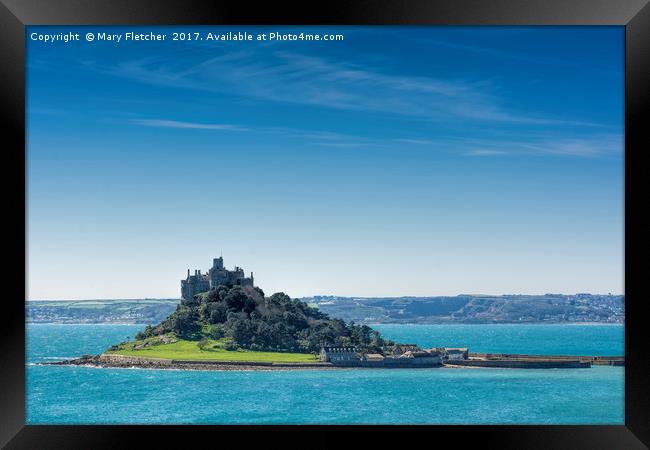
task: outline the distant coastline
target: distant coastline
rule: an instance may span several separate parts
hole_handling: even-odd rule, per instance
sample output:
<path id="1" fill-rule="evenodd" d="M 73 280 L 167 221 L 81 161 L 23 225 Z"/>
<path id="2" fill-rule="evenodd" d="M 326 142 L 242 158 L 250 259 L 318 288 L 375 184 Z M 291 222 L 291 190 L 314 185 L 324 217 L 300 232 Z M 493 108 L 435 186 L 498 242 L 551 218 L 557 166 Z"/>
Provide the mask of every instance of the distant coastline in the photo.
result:
<path id="1" fill-rule="evenodd" d="M 389 297 L 379 298 L 320 296 L 309 297 L 300 299 L 334 317 L 366 323 L 414 323 L 433 324 L 456 323 L 470 324 L 507 323 L 624 323 L 625 301 L 624 295 L 578 293 L 580 294 L 508 295 L 468 295 L 425 297 Z"/>
<path id="2" fill-rule="evenodd" d="M 578 325 L 599 324 L 624 324 L 625 300 L 623 295 L 573 294 L 546 294 L 542 295 L 523 295 L 479 296 L 461 295 L 453 297 L 395 297 L 373 298 L 324 296 L 305 297 L 300 299 L 332 317 L 364 324 L 574 324 Z M 146 299 L 87 300 L 30 300 L 26 302 L 26 322 L 31 323 L 71 323 L 150 324 L 160 322 L 174 311 L 181 299 Z"/>

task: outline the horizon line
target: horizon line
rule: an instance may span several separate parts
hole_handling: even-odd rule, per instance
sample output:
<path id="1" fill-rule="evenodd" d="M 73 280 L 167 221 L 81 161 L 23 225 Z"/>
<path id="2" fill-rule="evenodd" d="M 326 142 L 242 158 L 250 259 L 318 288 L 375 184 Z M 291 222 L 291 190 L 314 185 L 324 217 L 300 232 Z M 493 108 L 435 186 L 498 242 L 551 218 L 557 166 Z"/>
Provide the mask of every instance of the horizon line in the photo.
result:
<path id="1" fill-rule="evenodd" d="M 384 298 L 427 298 L 450 297 L 462 297 L 466 296 L 473 297 L 494 297 L 517 296 L 543 296 L 550 295 L 573 296 L 579 295 L 602 296 L 625 296 L 625 293 L 600 293 L 588 292 L 566 293 L 559 293 L 548 292 L 543 294 L 523 293 L 507 293 L 499 294 L 477 293 L 463 293 L 448 295 L 397 295 L 375 296 L 351 295 L 332 295 L 318 294 L 290 297 L 296 299 L 320 297 L 349 298 L 369 299 Z M 180 296 L 178 297 L 151 297 L 129 298 L 66 298 L 44 299 L 25 299 L 26 302 L 37 301 L 130 301 L 153 300 L 181 300 Z"/>

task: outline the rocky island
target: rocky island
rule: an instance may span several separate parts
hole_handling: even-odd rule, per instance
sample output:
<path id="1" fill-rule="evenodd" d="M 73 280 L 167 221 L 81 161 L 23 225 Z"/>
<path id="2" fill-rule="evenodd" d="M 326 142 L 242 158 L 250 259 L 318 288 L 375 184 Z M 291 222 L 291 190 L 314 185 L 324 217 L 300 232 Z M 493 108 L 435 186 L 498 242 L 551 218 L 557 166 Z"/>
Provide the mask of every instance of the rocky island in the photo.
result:
<path id="1" fill-rule="evenodd" d="M 156 326 L 147 326 L 135 336 L 135 340 L 110 346 L 102 355 L 86 355 L 78 359 L 63 361 L 55 364 L 92 365 L 107 367 L 137 367 L 215 369 L 276 369 L 322 367 L 334 366 L 328 355 L 323 356 L 321 350 L 325 348 L 335 349 L 339 359 L 361 359 L 368 354 L 383 355 L 396 349 L 396 343 L 382 338 L 379 332 L 365 325 L 358 325 L 333 318 L 301 301 L 294 299 L 281 292 L 268 296 L 258 287 L 253 285 L 253 277 L 246 277 L 242 269 L 238 267 L 231 271 L 224 268 L 222 258 L 215 258 L 211 270 L 204 274 L 197 270 L 181 281 L 182 298 L 175 311 Z"/>
<path id="2" fill-rule="evenodd" d="M 467 348 L 435 348 L 424 350 L 413 344 L 400 344 L 384 338 L 371 327 L 330 317 L 320 310 L 281 292 L 268 296 L 253 283 L 253 275 L 246 277 L 242 269 L 238 267 L 231 271 L 223 267 L 223 258 L 215 258 L 211 269 L 205 274 L 198 270 L 181 281 L 182 300 L 168 317 L 155 326 L 149 325 L 135 335 L 135 340 L 114 344 L 100 355 L 85 355 L 80 358 L 50 363 L 58 365 L 85 365 L 103 367 L 131 367 L 167 369 L 214 370 L 270 370 L 343 368 L 360 367 L 391 368 L 416 368 L 450 366 L 541 368 L 590 367 L 594 360 L 589 357 L 543 357 L 532 355 L 470 355 Z"/>

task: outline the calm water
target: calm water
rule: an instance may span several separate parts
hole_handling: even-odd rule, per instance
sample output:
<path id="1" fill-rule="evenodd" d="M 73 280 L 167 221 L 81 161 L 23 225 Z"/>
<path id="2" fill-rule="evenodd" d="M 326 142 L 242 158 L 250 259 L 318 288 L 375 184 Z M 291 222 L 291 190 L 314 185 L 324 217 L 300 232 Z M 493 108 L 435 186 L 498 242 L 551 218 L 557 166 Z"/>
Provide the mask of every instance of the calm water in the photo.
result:
<path id="1" fill-rule="evenodd" d="M 452 347 L 468 347 L 471 352 L 484 353 L 508 353 L 558 355 L 583 355 L 620 356 L 624 355 L 624 327 L 620 325 L 589 325 L 541 324 L 535 325 L 506 324 L 502 325 L 372 325 L 385 336 L 406 343 L 415 343 L 425 348 L 445 346 Z"/>
<path id="2" fill-rule="evenodd" d="M 493 369 L 350 370 L 340 371 L 211 372 L 43 366 L 27 365 L 27 422 L 31 424 L 187 423 L 338 423 L 525 424 L 623 424 L 624 368 L 594 366 L 590 369 L 543 370 Z M 623 355 L 623 326 L 605 325 L 381 325 L 376 327 L 391 339 L 427 346 L 469 346 L 472 351 L 510 352 L 548 354 Z M 86 353 L 99 353 L 112 344 L 132 336 L 143 327 L 139 325 L 39 325 L 28 326 L 28 363 L 73 357 Z"/>

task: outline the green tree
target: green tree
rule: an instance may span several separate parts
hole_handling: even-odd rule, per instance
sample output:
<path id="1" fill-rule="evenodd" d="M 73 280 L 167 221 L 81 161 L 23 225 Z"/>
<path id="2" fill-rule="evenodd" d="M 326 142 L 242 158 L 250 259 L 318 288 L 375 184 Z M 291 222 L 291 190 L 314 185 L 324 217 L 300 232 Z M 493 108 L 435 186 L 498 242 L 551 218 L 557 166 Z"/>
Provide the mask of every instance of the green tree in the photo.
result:
<path id="1" fill-rule="evenodd" d="M 244 307 L 245 304 L 248 297 L 244 291 L 239 287 L 237 287 L 230 290 L 224 298 L 225 303 L 230 311 L 241 311 Z"/>
<path id="2" fill-rule="evenodd" d="M 195 307 L 199 305 L 200 303 L 199 297 L 200 296 L 196 295 L 191 299 L 185 299 L 181 300 L 181 304 L 182 306 L 191 307 Z"/>
<path id="3" fill-rule="evenodd" d="M 211 302 L 206 304 L 202 306 L 202 316 L 205 321 L 212 324 L 222 323 L 226 321 L 227 317 L 227 308 L 225 304 L 221 302 Z"/>
<path id="4" fill-rule="evenodd" d="M 230 330 L 230 334 L 234 342 L 240 345 L 244 346 L 248 346 L 252 343 L 255 333 L 255 331 L 251 325 L 250 321 L 246 319 L 235 319 L 232 324 Z"/>
<path id="5" fill-rule="evenodd" d="M 226 333 L 223 324 L 215 324 L 210 326 L 208 330 L 208 334 L 211 339 L 218 340 L 224 337 Z"/>
<path id="6" fill-rule="evenodd" d="M 182 337 L 191 337 L 200 331 L 200 325 L 198 322 L 199 317 L 195 309 L 189 308 L 183 308 L 174 313 L 171 322 L 172 330 L 176 332 L 176 334 Z"/>
<path id="7" fill-rule="evenodd" d="M 206 300 L 207 303 L 217 302 L 221 301 L 221 299 L 217 290 L 212 290 L 207 293 Z"/>
<path id="8" fill-rule="evenodd" d="M 197 345 L 200 350 L 204 350 L 204 349 L 208 343 L 208 339 L 204 337 L 205 338 L 200 339 Z"/>

